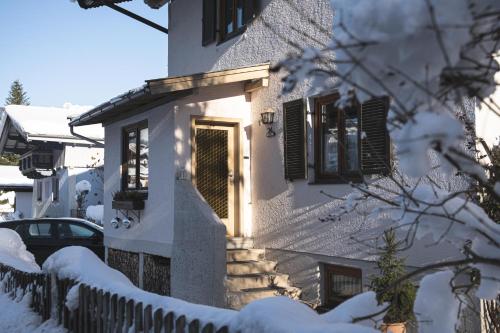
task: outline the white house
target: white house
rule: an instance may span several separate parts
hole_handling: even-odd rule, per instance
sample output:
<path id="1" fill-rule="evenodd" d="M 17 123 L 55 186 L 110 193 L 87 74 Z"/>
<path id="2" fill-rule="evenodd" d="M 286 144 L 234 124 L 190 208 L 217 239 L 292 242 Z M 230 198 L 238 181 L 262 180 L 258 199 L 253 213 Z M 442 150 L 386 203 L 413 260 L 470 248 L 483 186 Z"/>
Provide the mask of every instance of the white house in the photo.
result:
<path id="1" fill-rule="evenodd" d="M 98 148 L 98 142 L 86 141 L 85 136 L 95 141 L 99 139 L 102 146 L 103 134 L 102 126 L 91 126 L 79 129 L 74 135 L 68 126 L 69 118 L 77 115 L 86 110 L 75 106 L 68 106 L 60 108 L 14 105 L 10 105 L 0 109 L 0 154 L 13 153 L 21 155 L 19 169 L 23 175 L 33 181 L 33 194 L 30 198 L 31 204 L 31 213 L 24 217 L 64 217 L 75 216 L 84 217 L 78 209 L 75 197 L 75 186 L 81 180 L 88 180 L 92 186 L 91 192 L 87 195 L 85 205 L 96 205 L 101 203 L 103 194 L 102 174 L 103 148 Z"/>
<path id="2" fill-rule="evenodd" d="M 0 168 L 0 191 L 2 191 L 7 198 L 9 204 L 0 205 L 0 212 L 4 215 L 14 213 L 20 217 L 32 217 L 32 202 L 33 180 L 23 175 L 17 166 L 2 165 Z"/>
<path id="3" fill-rule="evenodd" d="M 281 74 L 271 72 L 270 67 L 295 50 L 295 46 L 317 46 L 331 39 L 333 15 L 329 0 L 272 0 L 250 1 L 222 0 L 178 0 L 169 2 L 169 77 L 146 81 L 144 86 L 112 99 L 74 119 L 71 125 L 80 126 L 102 123 L 105 128 L 104 223 L 108 265 L 122 271 L 142 288 L 205 304 L 238 308 L 254 299 L 275 294 L 286 294 L 317 306 L 331 307 L 366 288 L 374 268 L 374 255 L 351 237 L 381 232 L 380 225 L 367 223 L 362 216 L 348 216 L 336 222 L 321 222 L 323 218 L 340 205 L 333 197 L 346 197 L 353 190 L 347 182 L 373 178 L 391 171 L 391 147 L 385 127 L 385 120 L 389 99 L 375 99 L 354 110 L 339 110 L 333 104 L 338 97 L 334 91 L 316 96 L 307 92 L 311 82 L 306 81 L 290 94 L 283 96 Z M 408 265 L 419 266 L 428 261 L 436 250 L 423 243 L 415 246 Z M 135 210 L 122 204 L 128 195 L 138 200 Z M 457 254 L 447 247 L 438 247 L 443 257 Z M 274 123 L 265 125 L 269 113 L 274 111 Z M 113 200 L 113 192 L 124 192 L 120 200 Z M 367 134 L 362 140 L 361 131 Z"/>

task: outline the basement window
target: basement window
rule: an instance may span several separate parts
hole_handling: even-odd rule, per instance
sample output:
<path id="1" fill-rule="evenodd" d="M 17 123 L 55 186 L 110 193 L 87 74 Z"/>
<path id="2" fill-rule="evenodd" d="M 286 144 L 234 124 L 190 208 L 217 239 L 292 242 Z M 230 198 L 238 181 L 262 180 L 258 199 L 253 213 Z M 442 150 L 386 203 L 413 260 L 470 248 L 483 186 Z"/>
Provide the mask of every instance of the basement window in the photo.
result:
<path id="1" fill-rule="evenodd" d="M 361 269 L 351 267 L 347 267 L 328 264 L 324 264 L 323 275 L 323 308 L 333 308 L 350 298 L 362 292 L 362 273 Z"/>

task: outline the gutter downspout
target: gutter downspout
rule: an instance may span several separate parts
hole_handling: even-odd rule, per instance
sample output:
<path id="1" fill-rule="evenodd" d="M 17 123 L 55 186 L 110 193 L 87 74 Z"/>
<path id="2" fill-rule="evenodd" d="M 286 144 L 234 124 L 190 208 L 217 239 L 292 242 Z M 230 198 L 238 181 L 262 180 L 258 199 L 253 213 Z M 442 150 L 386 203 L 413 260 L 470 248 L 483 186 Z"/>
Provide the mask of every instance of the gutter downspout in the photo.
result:
<path id="1" fill-rule="evenodd" d="M 70 129 L 70 133 L 74 136 L 94 144 L 97 147 L 101 148 L 105 148 L 105 145 L 101 142 L 98 141 L 84 136 L 80 134 L 74 132 L 74 130 L 73 125 L 69 124 Z"/>

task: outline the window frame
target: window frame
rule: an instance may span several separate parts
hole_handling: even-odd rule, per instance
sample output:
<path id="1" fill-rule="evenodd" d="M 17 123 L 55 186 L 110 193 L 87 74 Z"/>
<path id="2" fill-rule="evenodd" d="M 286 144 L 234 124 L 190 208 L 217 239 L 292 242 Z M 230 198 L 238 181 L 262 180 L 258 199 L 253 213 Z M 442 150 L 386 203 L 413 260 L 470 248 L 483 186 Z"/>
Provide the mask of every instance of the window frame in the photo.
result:
<path id="1" fill-rule="evenodd" d="M 147 193 L 149 187 L 140 187 L 140 131 L 144 129 L 148 129 L 148 149 L 149 147 L 149 133 L 148 120 L 144 120 L 139 122 L 123 127 L 121 132 L 122 134 L 122 159 L 121 168 L 122 172 L 121 177 L 121 187 L 122 191 L 131 192 L 140 192 Z M 135 166 L 136 184 L 135 188 L 128 188 L 128 183 L 127 179 L 128 173 L 128 161 L 127 157 L 128 151 L 128 133 L 133 132 L 131 131 L 135 131 L 136 135 L 136 164 Z M 149 183 L 149 153 L 148 155 L 148 185 Z"/>
<path id="2" fill-rule="evenodd" d="M 241 34 L 246 30 L 248 22 L 249 21 L 245 22 L 245 14 L 243 11 L 243 26 L 239 28 L 237 26 L 237 12 L 238 4 L 239 0 L 220 0 L 218 3 L 219 10 L 217 11 L 219 19 L 218 22 L 219 32 L 219 36 L 217 44 L 220 44 L 228 40 L 232 39 L 232 38 Z M 234 30 L 230 33 L 226 33 L 225 29 L 227 21 L 226 20 L 225 11 L 228 1 L 234 2 L 233 3 L 232 21 L 234 25 Z M 254 1 L 252 0 L 242 0 L 245 1 Z M 244 5 L 243 8 L 244 11 Z"/>
<path id="3" fill-rule="evenodd" d="M 345 110 L 337 108 L 337 126 L 339 134 L 338 141 L 338 172 L 334 173 L 323 171 L 324 151 L 322 147 L 323 132 L 322 127 L 322 113 L 321 109 L 323 105 L 332 104 L 340 98 L 339 93 L 335 92 L 330 94 L 318 97 L 314 99 L 313 125 L 314 131 L 314 157 L 315 183 L 330 183 L 334 184 L 338 183 L 359 182 L 363 181 L 363 174 L 361 168 L 361 105 L 355 106 L 358 121 L 357 128 L 357 133 L 358 145 L 357 149 L 358 161 L 358 167 L 357 171 L 347 171 L 347 154 L 345 124 Z"/>
<path id="4" fill-rule="evenodd" d="M 323 289 L 324 291 L 322 301 L 322 307 L 329 308 L 334 308 L 340 304 L 329 303 L 329 301 L 332 297 L 331 296 L 332 287 L 330 282 L 331 280 L 330 276 L 333 274 L 341 275 L 353 278 L 360 279 L 361 283 L 361 289 L 359 293 L 363 293 L 363 274 L 362 269 L 356 267 L 348 266 L 342 266 L 334 264 L 323 263 Z M 348 299 L 357 295 L 356 294 L 349 297 Z"/>

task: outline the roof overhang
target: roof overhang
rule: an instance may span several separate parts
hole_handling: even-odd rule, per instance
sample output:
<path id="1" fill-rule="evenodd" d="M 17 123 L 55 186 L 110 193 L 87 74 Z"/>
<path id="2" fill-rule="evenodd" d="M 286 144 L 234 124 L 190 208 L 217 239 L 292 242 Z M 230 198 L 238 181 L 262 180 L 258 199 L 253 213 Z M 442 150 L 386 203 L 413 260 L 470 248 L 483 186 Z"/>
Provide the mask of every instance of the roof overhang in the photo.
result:
<path id="1" fill-rule="evenodd" d="M 81 126 L 100 123 L 111 123 L 144 112 L 153 108 L 191 95 L 194 89 L 240 82 L 245 83 L 249 91 L 253 90 L 257 86 L 262 87 L 267 86 L 267 81 L 269 77 L 269 64 L 264 64 L 253 66 L 227 70 L 193 74 L 191 75 L 164 78 L 151 80 L 147 80 L 145 85 L 141 88 L 132 90 L 98 106 L 91 110 L 73 119 L 70 123 L 71 126 Z M 266 82 L 258 86 L 254 83 L 260 80 Z"/>

